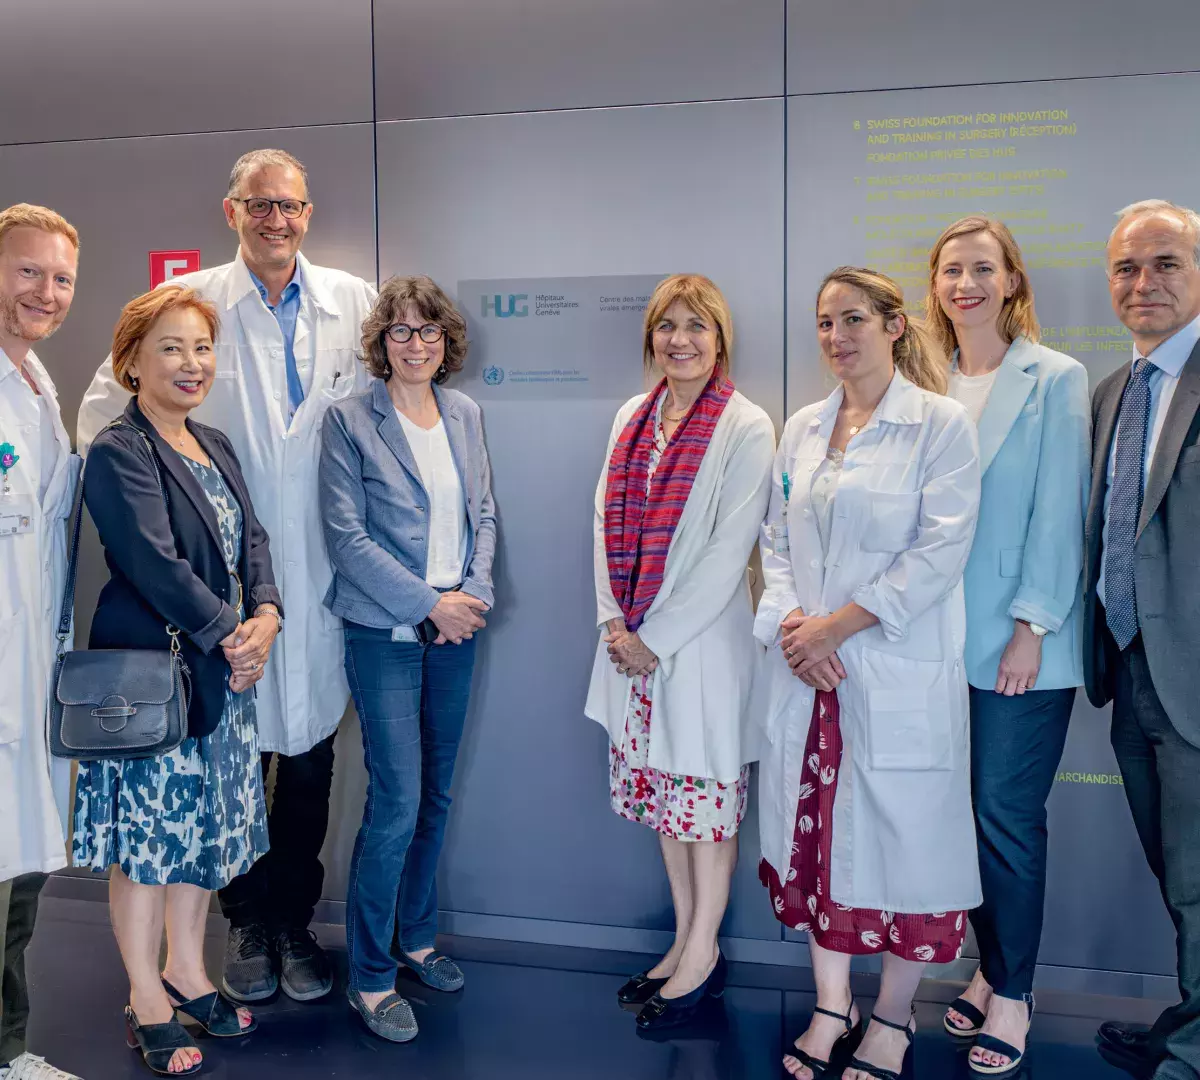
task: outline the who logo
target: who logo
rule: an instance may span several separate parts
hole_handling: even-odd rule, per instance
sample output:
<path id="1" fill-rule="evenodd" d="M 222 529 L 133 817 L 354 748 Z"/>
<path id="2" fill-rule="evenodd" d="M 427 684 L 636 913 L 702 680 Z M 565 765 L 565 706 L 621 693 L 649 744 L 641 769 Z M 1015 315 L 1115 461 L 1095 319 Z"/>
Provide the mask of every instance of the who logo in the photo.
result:
<path id="1" fill-rule="evenodd" d="M 499 294 L 481 296 L 481 317 L 486 318 L 493 316 L 498 318 L 519 317 L 526 317 L 528 313 L 528 294 L 510 294 L 506 296 Z"/>

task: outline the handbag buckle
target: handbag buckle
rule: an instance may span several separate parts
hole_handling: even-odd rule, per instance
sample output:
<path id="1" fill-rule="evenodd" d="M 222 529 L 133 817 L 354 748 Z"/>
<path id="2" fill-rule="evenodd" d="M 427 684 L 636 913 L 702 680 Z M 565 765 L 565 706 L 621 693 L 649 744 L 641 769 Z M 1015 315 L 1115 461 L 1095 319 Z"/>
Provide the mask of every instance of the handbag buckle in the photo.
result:
<path id="1" fill-rule="evenodd" d="M 173 658 L 180 653 L 179 635 L 180 629 L 168 624 L 166 630 L 171 639 L 170 651 Z"/>
<path id="2" fill-rule="evenodd" d="M 112 695 L 104 699 L 99 707 L 91 710 L 91 715 L 97 718 L 102 729 L 112 735 L 123 730 L 129 719 L 137 713 L 136 707 L 130 706 L 126 699 L 118 695 Z M 110 720 L 120 720 L 119 724 L 111 726 L 105 721 Z"/>

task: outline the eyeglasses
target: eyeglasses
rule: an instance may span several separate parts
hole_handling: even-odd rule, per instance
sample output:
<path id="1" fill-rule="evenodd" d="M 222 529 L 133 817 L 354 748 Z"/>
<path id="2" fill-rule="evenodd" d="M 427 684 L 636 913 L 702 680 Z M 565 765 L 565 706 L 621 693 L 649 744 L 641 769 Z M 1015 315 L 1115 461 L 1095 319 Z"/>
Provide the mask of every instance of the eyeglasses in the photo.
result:
<path id="1" fill-rule="evenodd" d="M 445 333 L 444 327 L 430 323 L 417 328 L 401 323 L 389 327 L 384 333 L 395 342 L 401 344 L 409 342 L 415 333 L 419 335 L 420 339 L 427 344 L 433 344 L 440 340 Z"/>
<path id="2" fill-rule="evenodd" d="M 250 216 L 256 219 L 261 219 L 269 217 L 273 207 L 278 206 L 283 217 L 293 219 L 299 218 L 310 202 L 293 199 L 274 200 L 260 197 L 243 198 L 231 197 L 231 201 L 242 203 Z"/>

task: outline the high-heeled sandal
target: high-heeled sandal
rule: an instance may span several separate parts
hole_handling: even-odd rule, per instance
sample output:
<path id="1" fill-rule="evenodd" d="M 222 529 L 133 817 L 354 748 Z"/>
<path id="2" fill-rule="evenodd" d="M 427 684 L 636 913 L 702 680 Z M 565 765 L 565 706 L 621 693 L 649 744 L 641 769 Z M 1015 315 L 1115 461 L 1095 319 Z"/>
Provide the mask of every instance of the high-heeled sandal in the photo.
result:
<path id="1" fill-rule="evenodd" d="M 847 1068 L 855 1069 L 879 1080 L 899 1080 L 903 1069 L 903 1059 L 900 1070 L 890 1070 L 862 1060 L 857 1057 L 852 1057 Z M 871 1021 L 905 1033 L 908 1043 L 908 1048 L 911 1048 L 914 1040 L 914 1033 L 911 1026 L 915 1013 L 915 1008 L 908 1024 L 900 1025 L 884 1019 L 873 1013 L 871 1017 Z"/>
<path id="2" fill-rule="evenodd" d="M 863 1028 L 861 1014 L 857 1023 L 851 1023 L 851 1018 L 854 1008 L 853 998 L 847 1014 L 840 1014 L 816 1005 L 813 1012 L 841 1020 L 847 1029 L 835 1042 L 828 1059 L 821 1059 L 794 1045 L 790 1053 L 786 1055 L 795 1058 L 802 1067 L 807 1067 L 813 1074 L 813 1080 L 819 1080 L 835 1071 L 831 1061 L 840 1053 L 853 1052 L 862 1036 Z"/>
<path id="3" fill-rule="evenodd" d="M 949 1006 L 943 1021 L 944 1028 L 953 1037 L 966 1039 L 973 1038 L 979 1034 L 986 1020 L 986 1014 L 977 1007 L 963 997 L 958 997 Z M 959 1013 L 971 1023 L 970 1027 L 960 1027 L 954 1024 L 948 1015 L 951 1010 Z"/>
<path id="4" fill-rule="evenodd" d="M 127 1045 L 132 1049 L 139 1049 L 145 1063 L 154 1073 L 164 1076 L 180 1077 L 194 1074 L 201 1070 L 204 1062 L 196 1063 L 182 1070 L 172 1071 L 168 1067 L 177 1050 L 197 1050 L 192 1039 L 176 1018 L 161 1024 L 140 1024 L 131 1006 L 127 1005 L 124 1012 L 127 1032 Z"/>
<path id="5" fill-rule="evenodd" d="M 228 1038 L 248 1035 L 257 1028 L 257 1020 L 252 1018 L 251 1023 L 243 1027 L 236 1007 L 216 991 L 198 998 L 188 1000 L 163 977 L 162 983 L 175 1008 L 195 1020 L 208 1035 L 221 1038 Z"/>
<path id="6" fill-rule="evenodd" d="M 981 1033 L 975 1039 L 973 1049 L 977 1048 L 984 1051 L 1008 1057 L 1010 1063 L 1002 1065 L 989 1065 L 969 1059 L 968 1063 L 971 1070 L 979 1074 L 993 1077 L 1004 1076 L 1014 1073 L 1022 1067 L 1025 1051 L 1020 1051 L 1010 1044 L 991 1035 Z M 1023 994 L 1022 999 L 1027 1006 L 1028 1014 L 1026 1032 L 1030 1031 L 1035 1004 L 1033 994 Z"/>

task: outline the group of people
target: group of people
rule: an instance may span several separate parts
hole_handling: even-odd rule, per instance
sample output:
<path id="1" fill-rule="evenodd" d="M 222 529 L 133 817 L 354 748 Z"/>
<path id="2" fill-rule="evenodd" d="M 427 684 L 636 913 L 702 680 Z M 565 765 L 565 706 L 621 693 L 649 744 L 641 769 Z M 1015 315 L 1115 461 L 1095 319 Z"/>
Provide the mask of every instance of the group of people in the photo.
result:
<path id="1" fill-rule="evenodd" d="M 990 1077 L 1017 1073 L 1025 1055 L 1045 897 L 1048 800 L 1080 684 L 1096 707 L 1113 702 L 1112 740 L 1138 834 L 1178 933 L 1181 1000 L 1148 1029 L 1109 1021 L 1099 1036 L 1114 1057 L 1161 1080 L 1200 1076 L 1200 879 L 1194 854 L 1200 792 L 1194 782 L 1200 731 L 1188 715 L 1197 676 L 1179 651 L 1196 638 L 1200 577 L 1191 528 L 1200 521 L 1200 276 L 1200 215 L 1156 199 L 1122 209 L 1108 245 L 1108 278 L 1114 312 L 1130 332 L 1134 357 L 1090 392 L 1082 364 L 1041 344 L 1033 291 L 1016 239 L 1001 221 L 976 215 L 951 224 L 931 247 L 925 319 L 908 316 L 899 285 L 873 270 L 843 266 L 826 275 L 815 300 L 816 344 L 837 388 L 789 417 L 777 449 L 769 417 L 733 388 L 730 309 L 710 280 L 685 274 L 660 283 L 645 313 L 644 360 L 658 385 L 618 411 L 596 495 L 594 524 L 598 643 L 585 712 L 609 731 L 612 809 L 657 831 L 675 912 L 675 941 L 664 956 L 617 991 L 644 1030 L 683 1024 L 724 988 L 727 967 L 716 938 L 728 898 L 752 762 L 759 762 L 760 876 L 779 922 L 807 934 L 818 998 L 814 1017 L 782 1064 L 799 1080 L 895 1080 L 914 1038 L 914 996 L 925 964 L 955 960 L 972 925 L 981 955 L 977 974 L 943 1017 L 947 1033 L 970 1043 L 969 1068 Z M 851 956 L 881 954 L 881 988 L 867 1024 L 850 990 Z M 764 588 L 755 610 L 746 565 L 758 545 Z"/>
<path id="2" fill-rule="evenodd" d="M 1041 345 L 1031 286 L 1016 241 L 1001 222 L 978 216 L 951 225 L 932 249 L 927 319 L 907 316 L 898 285 L 874 271 L 844 266 L 827 275 L 816 300 L 817 344 L 838 388 L 790 418 L 778 446 L 769 416 L 733 388 L 733 319 L 717 286 L 696 274 L 661 281 L 646 310 L 642 360 L 654 389 L 627 402 L 615 419 L 595 500 L 595 581 L 600 635 L 585 712 L 608 729 L 611 807 L 658 832 L 677 922 L 672 949 L 617 991 L 648 1031 L 685 1023 L 724 988 L 726 965 L 718 943 L 754 761 L 760 762 L 761 878 L 779 921 L 809 934 L 818 1010 L 783 1065 L 797 1078 L 898 1076 L 914 1030 L 912 1002 L 924 965 L 957 957 L 970 920 L 981 948 L 980 972 L 944 1017 L 949 1034 L 974 1041 L 970 1067 L 990 1076 L 1016 1071 L 1024 1055 L 1045 890 L 1046 805 L 1079 684 L 1097 705 L 1113 699 L 1113 739 L 1139 834 L 1179 933 L 1181 997 L 1150 1031 L 1107 1023 L 1101 1037 L 1171 1079 L 1200 1072 L 1200 928 L 1189 842 L 1200 797 L 1190 782 L 1200 735 L 1186 719 L 1191 670 L 1169 662 L 1192 629 L 1195 588 L 1186 532 L 1200 508 L 1200 415 L 1200 216 L 1156 200 L 1122 210 L 1108 249 L 1113 308 L 1131 331 L 1135 357 L 1089 395 L 1083 366 Z M 492 609 L 496 516 L 479 406 L 445 384 L 467 358 L 466 320 L 429 277 L 395 277 L 379 288 L 300 254 L 313 209 L 303 164 L 282 150 L 257 150 L 235 163 L 222 209 L 240 244 L 234 262 L 177 278 L 127 304 L 80 411 L 75 458 L 49 375 L 31 350 L 67 318 L 75 289 L 80 237 L 54 210 L 22 203 L 0 213 L 0 545 L 6 704 L 0 719 L 0 924 L 5 928 L 0 1079 L 73 1080 L 24 1047 L 29 1004 L 24 963 L 45 875 L 65 865 L 64 822 L 74 865 L 109 873 L 111 919 L 129 979 L 128 1040 L 157 1074 L 187 1076 L 204 1060 L 181 1014 L 212 1036 L 242 1037 L 258 1024 L 249 1006 L 278 992 L 308 1002 L 332 991 L 331 964 L 309 927 L 321 889 L 336 728 L 351 698 L 360 722 L 369 785 L 347 885 L 348 1002 L 371 1033 L 398 1043 L 417 1036 L 416 1017 L 396 986 L 401 966 L 441 992 L 462 988 L 463 971 L 437 948 L 436 874 L 480 631 Z M 90 649 L 163 649 L 174 630 L 191 677 L 186 740 L 158 756 L 80 762 L 71 801 L 68 763 L 48 756 L 46 728 L 67 559 L 66 530 L 78 480 L 110 571 L 91 624 Z M 849 989 L 850 956 L 883 954 L 881 990 L 867 1027 Z M 219 987 L 205 969 L 202 944 L 211 890 L 231 925 Z M 759 546 L 764 590 L 755 611 L 747 566 Z"/>

